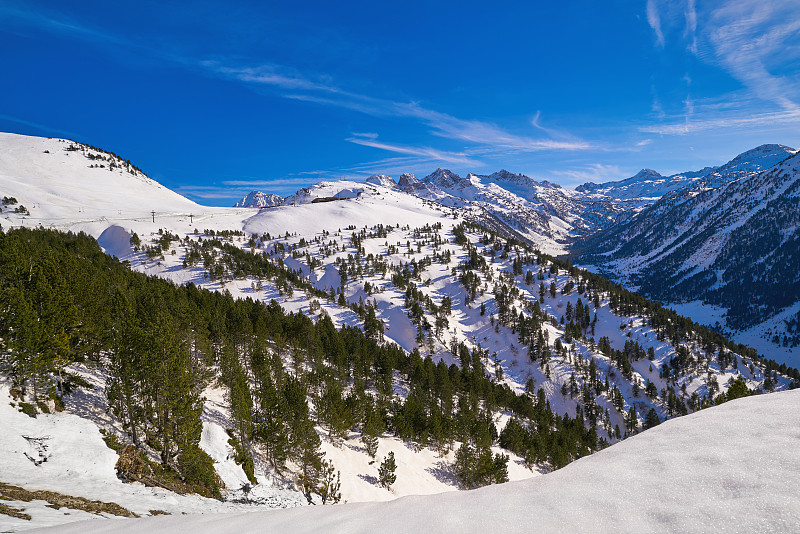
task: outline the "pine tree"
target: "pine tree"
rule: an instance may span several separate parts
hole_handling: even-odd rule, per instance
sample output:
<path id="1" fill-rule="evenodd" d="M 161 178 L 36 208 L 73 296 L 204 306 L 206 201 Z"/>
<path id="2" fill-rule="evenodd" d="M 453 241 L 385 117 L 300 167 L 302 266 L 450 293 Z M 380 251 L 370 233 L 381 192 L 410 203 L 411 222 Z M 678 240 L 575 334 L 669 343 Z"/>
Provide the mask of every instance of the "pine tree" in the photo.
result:
<path id="1" fill-rule="evenodd" d="M 341 501 L 341 482 L 340 471 L 335 470 L 333 463 L 327 460 L 322 462 L 320 481 L 317 486 L 316 491 L 320 497 L 323 505 L 330 501 L 333 505 Z"/>
<path id="2" fill-rule="evenodd" d="M 352 416 L 345 401 L 342 388 L 338 381 L 333 377 L 328 377 L 325 383 L 325 391 L 319 399 L 318 410 L 320 419 L 328 431 L 329 436 L 336 444 L 347 437 L 347 429 L 351 426 L 352 420 Z"/>
<path id="3" fill-rule="evenodd" d="M 396 464 L 394 454 L 391 450 L 387 456 L 380 465 L 378 473 L 379 475 L 379 482 L 381 486 L 389 490 L 391 486 L 396 480 Z"/>
<path id="4" fill-rule="evenodd" d="M 655 426 L 660 425 L 661 421 L 657 413 L 654 408 L 651 408 L 646 415 L 643 427 L 646 430 Z"/>
<path id="5" fill-rule="evenodd" d="M 379 416 L 374 409 L 369 408 L 366 414 L 364 424 L 362 430 L 362 434 L 361 439 L 369 456 L 374 460 L 378 449 L 378 437 L 383 431 L 383 425 Z"/>

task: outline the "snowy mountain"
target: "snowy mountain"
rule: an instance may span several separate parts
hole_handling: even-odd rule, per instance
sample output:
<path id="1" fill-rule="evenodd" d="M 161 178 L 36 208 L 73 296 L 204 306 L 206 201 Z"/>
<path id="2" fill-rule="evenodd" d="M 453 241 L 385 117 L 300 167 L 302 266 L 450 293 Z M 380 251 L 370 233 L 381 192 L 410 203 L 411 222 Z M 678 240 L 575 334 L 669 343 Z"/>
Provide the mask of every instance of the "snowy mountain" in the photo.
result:
<path id="1" fill-rule="evenodd" d="M 107 218 L 143 216 L 183 213 L 188 214 L 201 211 L 202 207 L 149 178 L 131 163 L 111 153 L 68 140 L 44 138 L 5 133 L 0 133 L 0 195 L 13 197 L 17 203 L 4 203 L 2 216 L 8 221 L 6 225 L 28 221 L 28 225 L 70 219 L 74 222 L 93 219 L 103 216 Z M 20 212 L 23 206 L 28 213 Z"/>
<path id="2" fill-rule="evenodd" d="M 441 169 L 422 180 L 405 173 L 394 187 L 384 179 L 323 182 L 301 190 L 273 209 L 207 208 L 191 203 L 140 175 L 113 172 L 106 199 L 90 196 L 92 216 L 79 200 L 86 174 L 97 171 L 76 153 L 106 154 L 77 147 L 55 160 L 35 143 L 71 146 L 69 141 L 31 139 L 12 159 L 1 159 L 2 195 L 28 201 L 33 222 L 7 205 L 0 242 L 0 256 L 9 261 L 0 278 L 4 310 L 0 318 L 4 348 L 2 363 L 15 371 L 0 374 L 0 426 L 11 430 L 1 436 L 0 483 L 115 503 L 136 514 L 228 511 L 321 502 L 320 488 L 305 489 L 298 455 L 276 460 L 276 453 L 301 446 L 292 424 L 306 421 L 302 444 L 319 439 L 318 453 L 339 472 L 341 499 L 353 503 L 437 493 L 500 481 L 534 479 L 612 444 L 611 451 L 647 427 L 755 392 L 781 391 L 800 384 L 800 375 L 614 284 L 533 249 L 528 242 L 551 238 L 521 224 L 540 215 L 541 230 L 564 239 L 580 224 L 608 224 L 617 204 L 578 200 L 558 186 L 502 171 L 489 176 L 459 175 Z M 219 478 L 222 501 L 173 494 L 161 487 L 122 483 L 119 463 L 126 445 L 136 446 L 135 428 L 151 439 L 139 439 L 138 448 L 156 464 L 162 455 L 182 453 L 160 450 L 159 411 L 135 403 L 165 382 L 161 376 L 132 399 L 133 407 L 120 409 L 119 387 L 126 358 L 115 356 L 115 344 L 66 366 L 60 358 L 37 376 L 40 391 L 49 383 L 55 397 L 41 397 L 19 383 L 31 368 L 19 365 L 30 345 L 14 322 L 36 307 L 20 305 L 51 283 L 74 309 L 81 350 L 127 340 L 118 331 L 133 323 L 129 336 L 162 335 L 145 350 L 119 353 L 138 356 L 183 338 L 192 372 L 176 382 L 198 404 L 187 427 Z M 60 523 L 86 516 L 10 498 L 8 505 L 33 519 L 0 520 L 3 530 Z M 125 264 L 114 263 L 79 236 L 24 230 L 32 226 L 86 232 Z M 781 209 L 789 210 L 798 192 L 779 181 L 754 184 L 768 201 L 791 190 Z M 174 322 L 164 318 L 171 308 L 143 291 L 152 285 L 155 293 L 182 299 Z M 397 480 L 381 486 L 379 468 L 392 453 Z M 117 208 L 129 190 L 138 195 L 141 211 Z M 508 470 L 475 475 L 478 458 Z M 300 411 L 271 413 L 267 408 L 276 398 Z M 44 324 L 73 315 L 47 314 L 26 324 Z M 54 160 L 62 167 L 57 181 L 43 171 Z M 63 372 L 69 377 L 71 392 L 57 394 Z M 46 184 L 47 202 L 26 195 Z M 42 274 L 54 261 L 65 274 Z M 126 308 L 131 303 L 129 322 L 114 322 Z M 154 215 L 143 206 L 172 206 Z M 246 430 L 267 421 L 270 432 Z M 375 455 L 366 449 L 374 436 Z M 144 414 L 132 423 L 129 413 Z"/>
<path id="3" fill-rule="evenodd" d="M 587 196 L 568 191 L 555 184 L 545 181 L 536 181 L 522 174 L 513 174 L 505 170 L 488 175 L 468 174 L 465 178 L 447 169 L 440 168 L 421 180 L 411 173 L 403 173 L 396 182 L 388 175 L 372 175 L 362 182 L 346 181 L 323 182 L 303 189 L 283 200 L 286 205 L 328 201 L 355 197 L 366 191 L 373 191 L 375 186 L 404 192 L 417 198 L 436 202 L 447 207 L 460 210 L 463 214 L 492 228 L 532 244 L 541 250 L 555 254 L 563 254 L 575 237 L 587 235 L 612 224 L 626 209 L 620 201 L 606 196 Z M 236 206 L 254 205 L 245 199 Z"/>
<path id="4" fill-rule="evenodd" d="M 633 177 L 619 181 L 606 182 L 600 184 L 589 182 L 577 187 L 576 191 L 584 194 L 588 198 L 603 197 L 620 201 L 637 208 L 649 205 L 669 194 L 677 192 L 679 198 L 685 197 L 689 192 L 712 188 L 716 188 L 743 177 L 769 168 L 793 154 L 795 150 L 786 146 L 775 144 L 766 144 L 740 154 L 727 163 L 719 167 L 706 167 L 697 171 L 684 172 L 669 176 L 663 176 L 651 169 L 643 169 Z"/>
<path id="5" fill-rule="evenodd" d="M 386 187 L 393 189 L 397 189 L 399 186 L 390 176 L 386 175 L 372 175 L 366 179 L 365 182 L 374 185 L 378 185 Z"/>
<path id="6" fill-rule="evenodd" d="M 650 204 L 668 193 L 688 187 L 697 180 L 705 176 L 714 170 L 711 166 L 697 171 L 682 173 L 666 177 L 651 169 L 643 169 L 633 177 L 620 181 L 597 184 L 590 182 L 577 187 L 576 191 L 583 193 L 589 198 L 597 197 L 615 199 L 635 207 L 639 207 Z"/>
<path id="7" fill-rule="evenodd" d="M 428 200 L 439 200 L 446 197 L 448 195 L 437 188 L 434 184 L 427 184 L 420 180 L 412 173 L 403 173 L 398 180 L 398 185 L 401 190 L 411 195 Z"/>
<path id="8" fill-rule="evenodd" d="M 422 180 L 408 180 L 404 189 L 411 194 L 436 201 L 444 205 L 461 209 L 470 217 L 489 227 L 525 241 L 544 251 L 555 254 L 564 253 L 568 244 L 578 235 L 583 235 L 609 225 L 623 210 L 609 199 L 587 200 L 576 198 L 573 193 L 547 181 L 539 182 L 520 174 L 513 174 L 503 170 L 488 176 L 471 174 L 462 177 L 446 169 L 439 168 Z"/>
<path id="9" fill-rule="evenodd" d="M 800 344 L 795 318 L 800 310 L 800 281 L 795 266 L 800 265 L 798 225 L 800 181 L 800 157 L 789 149 L 775 145 L 766 145 L 738 157 L 689 188 L 668 195 L 628 220 L 577 243 L 578 263 L 590 266 L 653 298 L 676 305 L 694 303 L 695 312 L 706 316 L 706 323 L 715 323 L 744 341 L 795 365 L 800 361 L 800 355 L 791 349 Z M 793 153 L 778 164 L 760 172 L 754 171 L 775 161 L 785 151 Z"/>
<path id="10" fill-rule="evenodd" d="M 334 507 L 237 514 L 136 519 L 129 521 L 86 521 L 57 527 L 59 532 L 81 534 L 190 531 L 200 534 L 250 531 L 264 529 L 277 532 L 341 532 L 364 533 L 382 531 L 397 533 L 528 532 L 532 529 L 549 532 L 781 532 L 800 521 L 800 491 L 795 481 L 800 474 L 795 455 L 795 443 L 800 427 L 794 414 L 800 409 L 800 392 L 792 392 L 740 399 L 723 406 L 669 422 L 544 477 L 486 488 L 468 493 L 446 493 L 433 496 L 407 497 L 388 503 L 350 504 Z M 767 459 L 748 469 L 756 458 Z"/>
<path id="11" fill-rule="evenodd" d="M 284 199 L 283 204 L 288 206 L 305 204 L 358 198 L 365 190 L 369 190 L 374 191 L 376 187 L 362 183 L 341 180 L 343 181 L 324 181 L 309 187 L 302 188 L 294 194 L 289 196 Z"/>
<path id="12" fill-rule="evenodd" d="M 592 182 L 588 182 L 576 187 L 576 191 L 587 193 L 596 193 L 607 194 L 611 191 L 615 192 L 614 196 L 621 197 L 626 193 L 626 186 L 633 184 L 651 183 L 657 180 L 664 178 L 661 174 L 654 170 L 650 169 L 643 169 L 632 177 L 624 180 L 613 182 L 606 182 L 599 184 Z M 638 194 L 630 196 L 642 196 Z"/>
<path id="13" fill-rule="evenodd" d="M 262 192 L 254 190 L 233 206 L 236 207 L 261 208 L 268 208 L 278 206 L 282 204 L 284 199 L 280 196 L 275 194 Z"/>
<path id="14" fill-rule="evenodd" d="M 722 166 L 707 174 L 701 181 L 702 187 L 713 188 L 722 187 L 728 183 L 771 168 L 796 153 L 797 149 L 777 144 L 765 144 L 740 154 L 730 161 Z"/>

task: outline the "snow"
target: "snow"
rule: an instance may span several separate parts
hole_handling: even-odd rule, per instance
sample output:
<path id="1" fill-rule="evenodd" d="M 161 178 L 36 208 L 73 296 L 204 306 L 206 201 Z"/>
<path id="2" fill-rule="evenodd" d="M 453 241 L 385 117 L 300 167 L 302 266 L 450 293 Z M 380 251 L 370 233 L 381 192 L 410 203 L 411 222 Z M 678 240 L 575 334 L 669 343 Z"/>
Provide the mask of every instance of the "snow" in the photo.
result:
<path id="1" fill-rule="evenodd" d="M 781 346 L 772 342 L 770 333 L 782 332 L 786 326 L 785 321 L 800 312 L 800 302 L 796 302 L 763 322 L 744 330 L 724 333 L 728 338 L 756 349 L 758 353 L 777 362 L 784 362 L 791 367 L 800 368 L 800 347 Z M 713 325 L 717 323 L 724 325 L 728 309 L 699 301 L 694 301 L 687 303 L 680 303 L 670 304 L 668 306 L 683 316 L 690 317 L 699 324 Z"/>
<path id="2" fill-rule="evenodd" d="M 678 419 L 672 420 L 548 475 L 467 492 L 451 492 L 430 496 L 411 496 L 385 503 L 367 503 L 240 514 L 148 518 L 120 521 L 92 521 L 60 526 L 58 532 L 83 534 L 191 531 L 196 534 L 252 531 L 295 532 L 525 532 L 785 532 L 794 530 L 800 522 L 800 487 L 796 483 L 800 470 L 796 455 L 800 421 L 795 415 L 800 408 L 800 390 L 737 400 Z"/>
<path id="3" fill-rule="evenodd" d="M 509 328 L 490 324 L 490 316 L 498 312 L 490 290 L 503 271 L 510 272 L 510 260 L 493 260 L 485 279 L 488 289 L 471 304 L 464 303 L 464 289 L 449 272 L 466 254 L 452 242 L 452 229 L 462 214 L 483 210 L 454 199 L 452 209 L 402 191 L 382 177 L 359 183 L 348 181 L 326 182 L 301 190 L 280 206 L 261 211 L 248 208 L 208 208 L 196 205 L 139 174 L 87 167 L 91 162 L 79 151 L 64 152 L 68 142 L 6 135 L 0 137 L 0 194 L 12 194 L 32 210 L 29 218 L 5 212 L 3 226 L 37 225 L 75 231 L 83 230 L 96 237 L 106 253 L 128 261 L 135 270 L 173 280 L 267 302 L 276 298 L 287 312 L 309 313 L 309 297 L 299 290 L 287 297 L 268 281 L 257 291 L 253 277 L 218 282 L 206 279 L 202 267 L 182 268 L 186 247 L 174 242 L 175 253 L 151 260 L 130 248 L 130 234 L 136 232 L 144 244 L 152 244 L 163 227 L 183 238 L 204 239 L 203 230 L 243 230 L 247 235 L 229 241 L 249 251 L 249 234 L 272 234 L 259 245 L 261 250 L 317 239 L 336 242 L 336 250 L 328 258 L 318 243 L 307 245 L 296 258 L 285 255 L 285 265 L 303 272 L 318 289 L 338 288 L 342 282 L 334 262 L 353 253 L 349 228 L 368 229 L 380 224 L 393 227 L 387 238 L 366 238 L 361 243 L 367 254 L 381 255 L 394 266 L 433 255 L 432 246 L 413 236 L 413 227 L 439 224 L 445 241 L 439 252 L 450 251 L 453 257 L 449 265 L 434 262 L 424 271 L 419 289 L 437 304 L 447 295 L 452 299 L 451 325 L 435 338 L 431 357 L 454 363 L 447 349 L 452 339 L 496 352 L 504 373 L 503 381 L 518 392 L 530 377 L 543 389 L 555 413 L 575 415 L 576 399 L 560 394 L 560 387 L 576 370 L 575 358 L 594 359 L 601 381 L 614 372 L 615 366 L 594 348 L 577 341 L 572 359 L 554 355 L 550 362 L 553 380 L 548 380 Z M 0 481 L 114 501 L 144 515 L 154 508 L 174 513 L 208 513 L 303 504 L 305 499 L 256 459 L 256 473 L 260 484 L 249 490 L 243 470 L 235 463 L 225 428 L 231 428 L 224 391 L 210 388 L 205 391 L 202 443 L 228 487 L 227 503 L 121 483 L 113 471 L 116 456 L 100 438 L 98 427 L 124 435 L 118 422 L 105 408 L 102 376 L 83 369 L 97 387 L 68 398 L 67 413 L 29 418 L 8 406 L 8 391 L 0 388 L 0 427 L 14 430 L 0 437 L 0 450 L 13 451 L 0 459 Z M 380 438 L 377 462 L 372 465 L 356 434 L 338 445 L 322 440 L 326 455 L 342 473 L 342 498 L 351 503 L 437 493 L 458 487 L 447 467 L 454 453 L 441 456 L 431 449 L 420 449 L 388 435 Z M 441 169 L 440 176 L 498 212 L 513 215 L 522 203 L 536 204 L 498 186 L 536 191 L 541 205 L 569 207 L 568 196 L 558 188 L 509 173 L 461 178 Z M 369 273 L 360 281 L 349 281 L 344 288 L 347 301 L 368 300 L 377 304 L 377 316 L 387 324 L 386 337 L 408 351 L 416 348 L 416 329 L 401 305 L 405 295 L 379 274 Z M 663 388 L 668 385 L 650 365 L 661 365 L 674 355 L 674 347 L 656 341 L 656 334 L 640 317 L 617 317 L 601 299 L 595 340 L 607 335 L 614 349 L 621 349 L 628 338 L 655 349 L 656 359 L 633 362 L 634 376 Z M 493 509 L 472 495 L 496 495 L 494 507 L 529 510 L 512 492 L 533 490 L 532 503 L 541 507 L 535 516 L 550 517 L 544 507 L 598 497 L 564 493 L 563 500 L 534 496 L 549 483 L 530 481 L 530 485 L 509 485 L 506 493 L 477 492 L 425 499 L 441 505 L 452 501 L 460 511 L 462 498 L 486 511 Z M 47 477 L 21 453 L 33 451 L 22 436 L 50 436 L 53 456 L 46 465 Z M 0 523 L 17 528 L 48 525 L 81 518 L 80 514 L 55 515 L 53 510 L 36 504 L 21 506 L 33 511 L 34 522 Z M 708 368 L 725 392 L 727 380 L 741 375 L 753 389 L 765 378 L 758 366 L 751 374 L 744 359 L 738 371 L 721 370 L 715 361 Z M 568 277 L 554 276 L 558 292 L 540 303 L 544 311 L 557 318 L 579 297 L 560 293 Z M 398 479 L 390 492 L 376 485 L 377 465 L 390 450 L 395 453 Z M 634 397 L 630 384 L 616 380 L 628 406 L 635 405 L 640 415 L 652 406 L 665 419 L 664 401 Z M 362 324 L 351 309 L 319 299 L 336 326 Z M 512 454 L 508 472 L 512 480 L 562 478 L 531 472 Z M 544 221 L 555 234 L 565 237 L 571 230 L 575 213 L 565 208 L 569 214 Z M 705 374 L 680 378 L 688 394 L 706 394 Z M 400 503 L 389 509 L 349 507 L 336 510 L 366 510 L 365 514 L 409 514 Z M 606 395 L 597 396 L 597 405 L 611 411 L 611 425 L 625 426 Z M 527 287 L 519 275 L 513 281 L 527 301 L 533 301 L 539 282 Z M 427 521 L 436 527 L 438 519 L 424 516 L 403 518 L 398 530 Z M 443 190 L 404 174 L 399 183 L 415 184 L 444 197 Z M 474 511 L 463 510 L 464 524 L 482 525 Z M 86 458 L 70 451 L 77 430 Z M 629 511 L 626 503 L 613 503 L 606 495 L 605 509 Z M 306 263 L 305 251 L 323 264 L 313 271 Z M 551 344 L 564 332 L 547 324 Z M 367 281 L 382 290 L 367 296 L 362 284 Z M 507 420 L 507 414 L 495 414 L 499 430 Z M 387 247 L 396 244 L 400 251 L 387 257 Z M 785 389 L 789 382 L 781 376 L 776 389 Z M 336 201 L 312 203 L 314 199 L 338 197 Z M 232 525 L 247 520 L 227 515 Z M 414 254 L 405 253 L 405 242 L 411 242 Z M 481 302 L 487 305 L 487 315 L 479 315 Z M 550 236 L 535 238 L 554 246 Z M 482 234 L 473 234 L 470 241 L 478 244 Z M 99 466 L 84 465 L 96 456 Z"/>
<path id="4" fill-rule="evenodd" d="M 97 385 L 95 389 L 67 397 L 67 410 L 61 413 L 39 414 L 34 418 L 24 414 L 12 405 L 8 382 L 0 377 L 0 450 L 0 482 L 16 485 L 28 490 L 50 490 L 69 495 L 116 503 L 141 516 L 150 514 L 150 510 L 159 510 L 175 514 L 188 513 L 229 512 L 237 510 L 271 508 L 302 505 L 306 502 L 298 493 L 277 486 L 265 478 L 249 495 L 251 503 L 222 502 L 193 495 L 179 495 L 160 488 L 146 487 L 140 483 L 126 484 L 117 478 L 115 466 L 119 456 L 103 442 L 100 428 L 113 431 L 116 422 L 105 411 L 102 383 L 97 381 L 97 375 L 86 369 L 73 369 Z M 37 500 L 30 504 L 25 502 L 3 501 L 6 505 L 23 509 L 33 518 L 30 522 L 0 514 L 0 531 L 7 532 L 63 523 L 88 518 L 103 517 L 66 508 L 56 511 Z M 245 478 L 241 468 L 226 458 L 227 435 L 218 424 L 209 423 L 205 412 L 202 445 L 216 460 L 220 474 L 231 489 L 238 489 Z M 232 501 L 241 495 L 231 492 Z"/>
<path id="5" fill-rule="evenodd" d="M 456 443 L 451 451 L 441 454 L 429 448 L 418 447 L 411 443 L 391 437 L 384 436 L 380 438 L 375 461 L 369 458 L 364 449 L 357 434 L 352 434 L 339 448 L 328 441 L 323 441 L 323 449 L 327 458 L 331 460 L 341 473 L 343 500 L 349 503 L 387 501 L 410 495 L 431 495 L 455 490 L 459 485 L 449 466 L 454 462 L 455 452 L 461 443 Z M 390 452 L 394 452 L 397 467 L 395 472 L 397 479 L 389 491 L 378 485 L 378 466 Z M 508 466 L 509 480 L 522 480 L 541 475 L 538 471 L 533 473 L 525 467 L 520 459 L 512 454 Z M 509 452 L 493 446 L 493 452 L 507 454 Z"/>
<path id="6" fill-rule="evenodd" d="M 372 175 L 365 180 L 365 182 L 374 185 L 378 185 L 386 187 L 392 189 L 398 189 L 398 185 L 389 175 Z"/>
<path id="7" fill-rule="evenodd" d="M 103 160 L 104 168 L 90 168 L 97 160 L 90 160 L 81 150 L 69 151 L 70 141 L 0 133 L 0 192 L 7 194 L 12 192 L 19 202 L 30 210 L 29 225 L 33 225 L 44 219 L 51 223 L 68 218 L 90 219 L 112 216 L 141 217 L 150 216 L 151 211 L 158 213 L 190 212 L 204 208 L 152 180 L 139 172 L 128 172 L 119 168 L 109 171 L 110 162 Z M 85 154 L 103 155 L 95 150 L 87 149 Z M 4 213 L 6 218 L 19 219 Z M 80 176 L 79 180 L 65 179 Z"/>
<path id="8" fill-rule="evenodd" d="M 112 225 L 102 232 L 97 238 L 98 243 L 106 254 L 120 258 L 124 258 L 134 253 L 130 244 L 131 234 L 119 225 Z"/>

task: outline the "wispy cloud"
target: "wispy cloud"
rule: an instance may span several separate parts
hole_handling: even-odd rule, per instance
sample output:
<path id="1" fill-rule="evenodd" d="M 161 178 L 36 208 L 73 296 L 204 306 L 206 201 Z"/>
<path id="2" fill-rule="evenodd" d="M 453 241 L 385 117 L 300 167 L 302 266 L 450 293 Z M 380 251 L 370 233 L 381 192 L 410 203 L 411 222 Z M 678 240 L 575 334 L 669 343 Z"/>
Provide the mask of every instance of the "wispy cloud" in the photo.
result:
<path id="1" fill-rule="evenodd" d="M 283 178 L 271 180 L 227 180 L 217 184 L 204 186 L 192 185 L 183 185 L 172 188 L 178 193 L 193 199 L 212 200 L 216 201 L 225 200 L 230 204 L 240 199 L 253 190 L 280 194 L 284 196 L 295 192 L 301 187 L 314 184 L 327 179 L 334 179 L 334 176 L 328 176 L 321 174 L 313 178 Z"/>
<path id="2" fill-rule="evenodd" d="M 327 93 L 343 93 L 339 89 L 330 83 L 323 80 L 313 80 L 293 69 L 282 65 L 266 64 L 250 67 L 241 67 L 229 66 L 217 60 L 209 59 L 205 60 L 197 60 L 196 64 L 206 70 L 226 77 L 248 83 L 271 86 L 287 90 L 303 90 Z"/>
<path id="3" fill-rule="evenodd" d="M 211 186 L 178 186 L 171 189 L 180 194 L 193 199 L 214 200 L 232 199 L 240 197 L 244 195 L 237 192 L 229 187 Z"/>
<path id="4" fill-rule="evenodd" d="M 653 112 L 664 124 L 640 126 L 639 131 L 667 135 L 683 135 L 717 128 L 740 129 L 800 123 L 800 82 L 795 73 L 785 68 L 800 59 L 800 4 L 795 0 L 726 0 L 699 12 L 695 0 L 685 0 L 682 18 L 674 4 L 656 4 L 657 0 L 647 0 L 648 22 L 655 33 L 660 44 L 663 43 L 663 23 L 673 29 L 682 19 L 684 26 L 684 36 L 686 49 L 700 59 L 721 68 L 742 84 L 743 89 L 719 95 L 713 106 L 707 102 L 699 103 L 690 90 L 692 83 L 689 71 L 684 77 L 687 89 L 680 116 L 674 106 L 671 118 L 667 115 L 653 88 Z"/>
<path id="5" fill-rule="evenodd" d="M 666 117 L 666 114 L 661 103 L 659 98 L 654 95 L 652 99 L 651 108 L 652 112 L 656 115 L 657 118 L 662 119 Z"/>
<path id="6" fill-rule="evenodd" d="M 19 9 L 12 3 L 0 6 L 0 20 L 3 20 L 5 28 L 13 28 L 20 25 L 39 28 L 52 32 L 92 41 L 121 44 L 128 42 L 118 36 L 83 24 L 63 14 L 52 16 L 44 13 L 32 6 L 25 4 L 25 9 Z"/>
<path id="7" fill-rule="evenodd" d="M 371 139 L 377 139 L 377 138 L 379 134 L 375 132 L 353 132 L 352 135 L 358 137 L 366 138 Z"/>
<path id="8" fill-rule="evenodd" d="M 621 168 L 616 165 L 610 165 L 597 163 L 581 167 L 559 171 L 553 171 L 552 174 L 568 179 L 571 184 L 578 184 L 588 182 L 592 182 L 599 183 L 619 179 L 622 174 Z"/>
<path id="9" fill-rule="evenodd" d="M 396 101 L 343 90 L 329 82 L 320 82 L 298 73 L 273 65 L 257 67 L 235 67 L 225 66 L 218 61 L 203 61 L 199 65 L 221 75 L 232 77 L 242 82 L 290 91 L 280 95 L 286 98 L 347 109 L 371 116 L 382 118 L 408 118 L 417 120 L 430 129 L 430 133 L 440 137 L 467 142 L 478 146 L 491 147 L 499 150 L 510 149 L 520 152 L 551 150 L 578 150 L 592 147 L 589 142 L 579 139 L 561 139 L 537 138 L 513 133 L 489 122 L 463 119 L 425 107 L 416 102 Z"/>
<path id="10" fill-rule="evenodd" d="M 665 41 L 661 26 L 661 20 L 655 0 L 647 0 L 646 9 L 646 14 L 648 23 L 655 33 L 657 45 L 663 48 L 665 45 Z"/>
<path id="11" fill-rule="evenodd" d="M 747 114 L 725 115 L 698 119 L 697 117 L 690 121 L 685 120 L 656 125 L 639 126 L 639 132 L 667 135 L 683 135 L 696 132 L 715 129 L 749 128 L 754 127 L 800 124 L 800 110 L 796 111 L 790 110 L 756 114 Z"/>
<path id="12" fill-rule="evenodd" d="M 771 73 L 767 66 L 779 57 L 784 61 L 792 57 L 797 58 L 800 44 L 800 11 L 796 0 L 737 0 L 728 2 L 711 13 L 709 39 L 717 59 L 733 76 L 749 88 L 757 97 L 775 104 L 787 111 L 799 111 L 800 107 L 793 98 L 798 96 L 799 89 L 796 77 L 789 78 Z"/>
<path id="13" fill-rule="evenodd" d="M 316 176 L 283 178 L 277 179 L 245 180 L 225 180 L 221 182 L 224 186 L 257 188 L 262 187 L 274 187 L 291 186 L 304 183 L 311 184 L 318 182 L 321 175 L 325 174 L 325 171 L 319 171 Z"/>
<path id="14" fill-rule="evenodd" d="M 686 23 L 684 35 L 688 42 L 687 48 L 696 56 L 698 52 L 696 31 L 697 29 L 697 16 L 695 0 L 688 0 L 685 14 L 684 12 Z"/>
<path id="15" fill-rule="evenodd" d="M 0 114 L 0 121 L 6 121 L 33 127 L 45 133 L 52 133 L 67 136 L 65 137 L 77 138 L 81 135 L 71 131 L 55 128 L 35 122 L 3 114 Z"/>
<path id="16" fill-rule="evenodd" d="M 397 153 L 415 156 L 432 161 L 439 161 L 452 164 L 467 165 L 480 165 L 479 161 L 469 158 L 463 153 L 458 153 L 442 151 L 427 147 L 419 147 L 407 146 L 385 143 L 372 139 L 355 137 L 351 137 L 346 140 L 359 145 L 376 148 Z"/>
<path id="17" fill-rule="evenodd" d="M 404 103 L 390 103 L 401 116 L 414 117 L 423 121 L 433 129 L 433 133 L 440 136 L 470 142 L 481 145 L 512 149 L 522 152 L 549 150 L 579 150 L 588 148 L 592 146 L 589 142 L 581 140 L 573 140 L 569 141 L 550 139 L 532 138 L 528 136 L 513 134 L 491 123 L 475 120 L 465 120 L 443 113 L 428 109 L 414 102 Z"/>
<path id="18" fill-rule="evenodd" d="M 530 136 L 524 131 L 516 133 L 491 122 L 457 117 L 431 108 L 414 101 L 398 101 L 347 90 L 328 75 L 300 71 L 289 66 L 266 62 L 255 65 L 240 57 L 219 57 L 201 58 L 164 51 L 167 47 L 154 47 L 128 40 L 87 25 L 56 12 L 39 13 L 35 10 L 0 6 L 0 18 L 12 18 L 25 24 L 56 33 L 67 34 L 98 43 L 110 43 L 133 47 L 142 53 L 217 77 L 228 79 L 256 88 L 270 89 L 274 96 L 347 109 L 373 117 L 407 119 L 415 120 L 433 136 L 459 141 L 465 144 L 463 153 L 429 147 L 377 142 L 377 132 L 369 136 L 355 135 L 348 141 L 386 151 L 402 154 L 422 160 L 469 165 L 479 163 L 468 154 L 495 154 L 502 155 L 541 151 L 571 151 L 592 148 L 593 144 L 570 135 L 541 127 L 538 116 L 531 124 L 546 135 L 541 137 Z"/>

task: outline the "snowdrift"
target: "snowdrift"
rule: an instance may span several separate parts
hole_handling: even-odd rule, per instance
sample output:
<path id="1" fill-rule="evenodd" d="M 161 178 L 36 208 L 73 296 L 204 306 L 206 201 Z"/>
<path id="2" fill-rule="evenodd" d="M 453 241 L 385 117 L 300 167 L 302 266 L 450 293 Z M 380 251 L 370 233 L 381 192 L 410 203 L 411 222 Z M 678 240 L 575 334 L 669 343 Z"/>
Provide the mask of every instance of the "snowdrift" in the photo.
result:
<path id="1" fill-rule="evenodd" d="M 741 399 L 668 422 L 543 477 L 470 491 L 408 497 L 385 503 L 367 503 L 238 514 L 198 515 L 81 522 L 58 526 L 58 532 L 82 534 L 144 532 L 154 533 L 191 532 L 195 534 L 262 531 L 279 532 L 533 532 L 787 532 L 800 525 L 800 487 L 796 484 L 800 471 L 797 455 L 800 432 L 800 390 Z"/>

